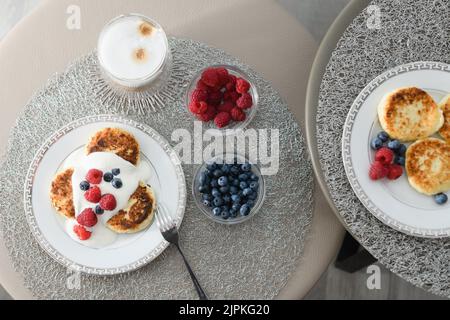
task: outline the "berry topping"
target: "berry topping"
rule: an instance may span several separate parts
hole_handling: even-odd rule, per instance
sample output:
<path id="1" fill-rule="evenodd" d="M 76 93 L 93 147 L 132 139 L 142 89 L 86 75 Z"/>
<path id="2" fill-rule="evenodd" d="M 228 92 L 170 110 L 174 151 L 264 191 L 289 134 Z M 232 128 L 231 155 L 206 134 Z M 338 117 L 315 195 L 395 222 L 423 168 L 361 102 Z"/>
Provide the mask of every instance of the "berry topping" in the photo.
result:
<path id="1" fill-rule="evenodd" d="M 111 182 L 113 180 L 114 176 L 111 172 L 108 172 L 104 174 L 103 178 L 105 182 Z"/>
<path id="2" fill-rule="evenodd" d="M 199 89 L 195 89 L 197 90 L 194 90 L 191 96 L 191 101 L 196 102 L 207 101 L 208 97 L 208 95 L 207 91 Z"/>
<path id="3" fill-rule="evenodd" d="M 115 176 L 119 175 L 121 171 L 120 170 L 119 168 L 113 168 L 115 169 L 111 169 L 113 170 L 111 171 L 114 176 Z"/>
<path id="4" fill-rule="evenodd" d="M 112 186 L 117 189 L 120 189 L 123 185 L 122 180 L 118 178 L 115 178 L 112 182 Z"/>
<path id="5" fill-rule="evenodd" d="M 440 205 L 443 205 L 447 203 L 448 201 L 448 197 L 447 195 L 443 193 L 440 193 L 433 196 L 433 197 L 436 203 Z"/>
<path id="6" fill-rule="evenodd" d="M 93 184 L 97 184 L 101 183 L 103 176 L 103 172 L 99 170 L 95 169 L 90 169 L 87 174 L 86 176 L 86 180 L 90 183 Z"/>
<path id="7" fill-rule="evenodd" d="M 389 169 L 382 163 L 378 161 L 375 161 L 371 166 L 369 172 L 369 177 L 373 180 L 378 180 L 384 178 L 388 175 L 389 171 Z"/>
<path id="8" fill-rule="evenodd" d="M 378 138 L 374 138 L 371 142 L 371 147 L 373 150 L 377 150 L 381 148 L 383 146 L 383 142 L 382 140 Z"/>
<path id="9" fill-rule="evenodd" d="M 101 208 L 104 210 L 111 211 L 115 209 L 117 205 L 117 204 L 116 200 L 114 196 L 110 194 L 105 194 L 105 195 L 101 197 L 100 203 L 99 203 Z"/>
<path id="10" fill-rule="evenodd" d="M 74 233 L 78 236 L 79 239 L 83 241 L 88 240 L 91 236 L 92 233 L 84 228 L 84 227 L 79 225 L 75 225 L 73 228 Z"/>
<path id="11" fill-rule="evenodd" d="M 80 184 L 80 188 L 82 191 L 86 191 L 89 190 L 90 186 L 90 184 L 86 181 L 82 181 Z"/>
<path id="12" fill-rule="evenodd" d="M 389 180 L 395 180 L 402 176 L 403 172 L 403 168 L 399 165 L 397 164 L 393 164 L 388 167 L 388 172 L 387 176 Z"/>
<path id="13" fill-rule="evenodd" d="M 397 140 L 391 140 L 393 141 L 389 141 L 387 145 L 389 149 L 393 150 L 394 151 L 398 150 L 400 147 L 401 143 Z"/>
<path id="14" fill-rule="evenodd" d="M 234 107 L 231 111 L 230 113 L 231 117 L 234 121 L 240 122 L 245 120 L 246 119 L 246 115 L 245 112 L 241 111 L 243 110 L 237 107 Z"/>
<path id="15" fill-rule="evenodd" d="M 390 137 L 389 136 L 386 132 L 382 131 L 383 132 L 378 133 L 377 138 L 381 140 L 382 143 L 384 143 L 388 141 Z"/>
<path id="16" fill-rule="evenodd" d="M 229 113 L 225 112 L 219 112 L 221 113 L 217 114 L 214 120 L 215 123 L 218 128 L 222 128 L 227 126 L 230 122 L 231 121 L 231 117 Z"/>
<path id="17" fill-rule="evenodd" d="M 95 212 L 90 208 L 86 208 L 88 209 L 84 209 L 77 217 L 77 221 L 80 225 L 88 227 L 92 227 L 96 225 L 98 221 Z"/>
<path id="18" fill-rule="evenodd" d="M 406 145 L 402 144 L 401 144 L 397 151 L 397 154 L 400 156 L 404 157 L 406 153 L 407 149 Z"/>
<path id="19" fill-rule="evenodd" d="M 246 93 L 245 93 L 241 95 L 241 97 L 236 101 L 236 105 L 240 108 L 243 109 L 247 109 L 252 107 L 253 103 L 252 97 L 250 94 Z"/>
<path id="20" fill-rule="evenodd" d="M 406 161 L 405 157 L 401 156 L 395 156 L 394 161 L 394 163 L 404 167 L 406 162 Z"/>
<path id="21" fill-rule="evenodd" d="M 377 151 L 375 155 L 375 160 L 381 162 L 381 163 L 386 165 L 391 164 L 394 158 L 394 153 L 392 150 L 385 147 L 383 147 Z"/>
<path id="22" fill-rule="evenodd" d="M 100 201 L 101 197 L 101 189 L 96 186 L 95 186 L 91 188 L 84 193 L 84 196 L 86 200 L 92 203 L 97 203 Z"/>
<path id="23" fill-rule="evenodd" d="M 236 80 L 236 91 L 239 93 L 243 94 L 248 92 L 250 88 L 250 84 L 247 80 L 240 78 Z"/>
<path id="24" fill-rule="evenodd" d="M 104 211 L 100 206 L 101 205 L 97 205 L 95 208 L 95 213 L 99 215 L 101 215 L 105 212 Z"/>
<path id="25" fill-rule="evenodd" d="M 219 85 L 220 83 L 219 75 L 217 71 L 213 68 L 207 68 L 202 74 L 201 79 L 203 83 L 210 87 L 215 87 Z"/>

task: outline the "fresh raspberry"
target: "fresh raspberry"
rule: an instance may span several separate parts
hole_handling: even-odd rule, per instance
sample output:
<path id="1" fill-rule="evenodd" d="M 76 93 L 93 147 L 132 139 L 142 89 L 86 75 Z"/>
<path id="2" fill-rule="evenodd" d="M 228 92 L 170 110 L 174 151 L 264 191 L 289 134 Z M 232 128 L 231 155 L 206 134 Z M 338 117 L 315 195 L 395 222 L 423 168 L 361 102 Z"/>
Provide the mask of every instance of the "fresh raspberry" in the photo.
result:
<path id="1" fill-rule="evenodd" d="M 231 74 L 229 74 L 228 81 L 226 84 L 226 90 L 231 91 L 235 91 L 236 89 L 236 85 L 237 77 Z"/>
<path id="2" fill-rule="evenodd" d="M 100 184 L 102 181 L 103 176 L 103 172 L 99 170 L 95 169 L 90 169 L 85 177 L 87 181 L 91 184 Z"/>
<path id="3" fill-rule="evenodd" d="M 102 198 L 101 197 L 100 204 L 101 209 L 111 211 L 115 209 L 117 205 L 117 204 L 116 200 L 114 196 L 110 194 L 105 194 Z"/>
<path id="4" fill-rule="evenodd" d="M 216 109 L 214 106 L 210 105 L 209 104 L 206 112 L 202 114 L 198 114 L 197 117 L 200 120 L 204 122 L 208 122 L 214 119 L 217 113 Z"/>
<path id="5" fill-rule="evenodd" d="M 245 93 L 241 95 L 241 97 L 236 101 L 236 105 L 240 108 L 243 109 L 247 109 L 252 107 L 253 103 L 252 97 L 250 94 L 246 93 Z"/>
<path id="6" fill-rule="evenodd" d="M 247 80 L 240 78 L 238 78 L 236 82 L 236 91 L 239 93 L 243 94 L 248 92 L 250 88 L 250 84 Z"/>
<path id="7" fill-rule="evenodd" d="M 215 69 L 213 68 L 207 68 L 202 74 L 201 79 L 207 86 L 211 87 L 215 87 L 219 85 L 220 83 L 219 75 Z"/>
<path id="8" fill-rule="evenodd" d="M 389 180 L 396 180 L 402 176 L 403 174 L 403 167 L 397 164 L 393 164 L 388 167 L 388 172 L 387 176 Z"/>
<path id="9" fill-rule="evenodd" d="M 237 107 L 234 107 L 231 111 L 230 113 L 231 117 L 234 121 L 240 122 L 245 120 L 246 119 L 246 115 L 244 111 L 241 109 Z"/>
<path id="10" fill-rule="evenodd" d="M 238 93 L 235 91 L 226 91 L 223 97 L 225 101 L 230 101 L 234 103 L 236 103 L 236 102 L 240 97 L 239 93 Z"/>
<path id="11" fill-rule="evenodd" d="M 378 161 L 375 161 L 371 166 L 369 172 L 369 177 L 373 180 L 378 180 L 383 178 L 387 176 L 389 171 L 389 169 L 382 163 Z"/>
<path id="12" fill-rule="evenodd" d="M 95 186 L 91 188 L 84 193 L 84 196 L 86 200 L 92 203 L 97 203 L 100 201 L 101 197 L 101 191 L 99 187 Z"/>
<path id="13" fill-rule="evenodd" d="M 221 112 L 217 114 L 214 120 L 215 123 L 218 128 L 222 128 L 226 126 L 230 123 L 231 119 L 231 117 L 229 113 L 225 112 Z"/>
<path id="14" fill-rule="evenodd" d="M 189 109 L 191 113 L 198 114 L 202 114 L 206 112 L 208 106 L 206 102 L 202 101 L 198 102 L 191 102 L 189 105 Z"/>
<path id="15" fill-rule="evenodd" d="M 79 239 L 83 241 L 88 240 L 91 236 L 92 233 L 84 228 L 83 226 L 78 225 L 74 225 L 73 229 L 74 233 L 78 236 Z"/>
<path id="16" fill-rule="evenodd" d="M 219 81 L 221 85 L 224 85 L 228 83 L 229 79 L 229 73 L 227 69 L 222 67 L 216 69 L 216 73 L 217 73 L 219 77 Z"/>
<path id="17" fill-rule="evenodd" d="M 391 164 L 394 158 L 394 153 L 391 149 L 384 147 L 383 147 L 377 151 L 375 155 L 375 160 L 387 165 Z"/>
<path id="18" fill-rule="evenodd" d="M 223 93 L 220 91 L 214 91 L 216 92 L 211 92 L 208 96 L 208 103 L 212 105 L 217 106 L 221 103 L 223 97 Z"/>
<path id="19" fill-rule="evenodd" d="M 191 102 L 196 102 L 207 101 L 208 97 L 208 95 L 207 91 L 199 89 L 197 89 L 193 91 L 191 97 Z"/>
<path id="20" fill-rule="evenodd" d="M 220 112 L 226 112 L 230 113 L 231 111 L 235 106 L 231 101 L 225 101 L 225 102 L 218 106 L 217 110 Z"/>
<path id="21" fill-rule="evenodd" d="M 95 213 L 92 208 L 86 208 L 88 209 L 84 209 L 77 217 L 77 221 L 80 225 L 88 227 L 92 227 L 96 225 L 98 221 Z"/>
<path id="22" fill-rule="evenodd" d="M 196 89 L 202 90 L 208 92 L 210 89 L 210 87 L 208 86 L 200 79 L 197 83 Z"/>

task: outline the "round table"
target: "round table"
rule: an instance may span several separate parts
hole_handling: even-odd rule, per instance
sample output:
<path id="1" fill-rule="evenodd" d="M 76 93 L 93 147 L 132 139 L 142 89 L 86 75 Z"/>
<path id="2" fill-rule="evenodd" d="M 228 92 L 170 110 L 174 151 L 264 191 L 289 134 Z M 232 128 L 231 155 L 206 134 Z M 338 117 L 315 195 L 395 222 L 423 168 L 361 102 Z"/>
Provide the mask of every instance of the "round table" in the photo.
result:
<path id="1" fill-rule="evenodd" d="M 200 0 L 180 2 L 176 0 L 153 1 L 132 0 L 128 1 L 114 0 L 44 0 L 31 14 L 14 28 L 0 44 L 0 95 L 3 99 L 0 132 L 1 148 L 5 147 L 9 130 L 18 114 L 29 99 L 54 73 L 63 71 L 71 61 L 89 52 L 95 47 L 97 36 L 103 25 L 112 18 L 125 12 L 139 12 L 151 16 L 161 23 L 169 34 L 202 42 L 222 48 L 249 65 L 274 85 L 285 99 L 301 125 L 304 120 L 304 103 L 309 67 L 316 51 L 316 44 L 308 32 L 292 17 L 273 0 L 241 0 L 218 1 Z M 320 190 L 316 186 L 314 217 L 303 257 L 291 279 L 278 297 L 282 299 L 297 299 L 305 296 L 335 257 L 344 235 L 344 230 L 336 217 L 331 211 Z M 5 246 L 0 240 L 0 282 L 13 297 L 19 299 L 33 299 L 32 295 L 25 287 L 19 274 L 14 271 Z M 80 8 L 81 29 L 67 28 L 67 19 L 71 16 L 73 8 Z M 280 62 L 274 64 L 274 56 Z"/>

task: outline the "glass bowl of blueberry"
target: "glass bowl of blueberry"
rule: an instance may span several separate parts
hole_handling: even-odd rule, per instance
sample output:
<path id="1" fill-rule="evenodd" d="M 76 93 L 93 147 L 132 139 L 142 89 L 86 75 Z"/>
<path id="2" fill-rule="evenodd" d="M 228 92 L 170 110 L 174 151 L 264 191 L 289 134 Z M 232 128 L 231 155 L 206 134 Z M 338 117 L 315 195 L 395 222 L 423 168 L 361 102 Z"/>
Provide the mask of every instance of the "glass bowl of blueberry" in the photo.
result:
<path id="1" fill-rule="evenodd" d="M 216 222 L 224 224 L 237 224 L 246 221 L 252 217 L 258 212 L 262 205 L 265 197 L 265 183 L 258 166 L 249 162 L 244 156 L 233 154 L 223 154 L 210 159 L 197 169 L 194 178 L 192 190 L 195 201 L 199 209 L 210 219 Z"/>

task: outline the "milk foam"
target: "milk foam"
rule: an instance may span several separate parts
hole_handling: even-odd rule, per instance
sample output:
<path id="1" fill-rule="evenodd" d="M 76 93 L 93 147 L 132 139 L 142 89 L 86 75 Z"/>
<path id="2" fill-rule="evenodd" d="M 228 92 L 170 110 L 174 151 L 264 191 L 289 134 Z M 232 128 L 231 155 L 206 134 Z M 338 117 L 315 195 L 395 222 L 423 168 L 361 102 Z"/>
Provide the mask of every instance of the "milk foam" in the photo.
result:
<path id="1" fill-rule="evenodd" d="M 99 39 L 97 51 L 100 63 L 104 70 L 112 76 L 116 82 L 123 85 L 133 87 L 137 87 L 145 85 L 153 80 L 159 73 L 161 67 L 165 62 L 168 50 L 167 38 L 164 31 L 161 27 L 141 16 L 130 15 L 118 18 L 105 27 Z"/>

